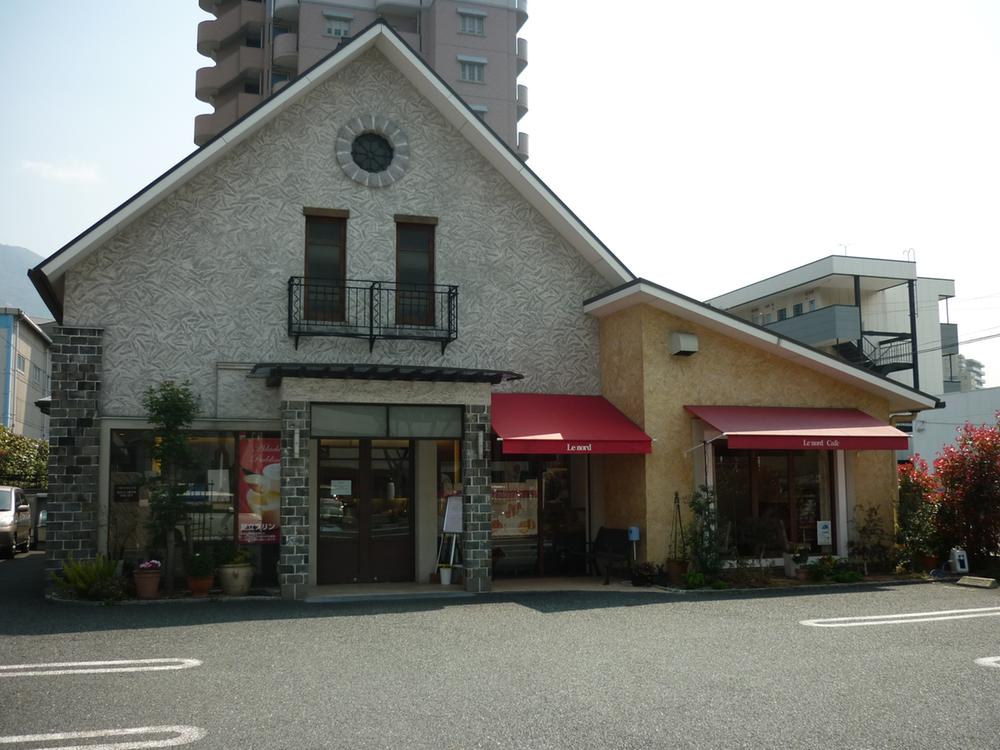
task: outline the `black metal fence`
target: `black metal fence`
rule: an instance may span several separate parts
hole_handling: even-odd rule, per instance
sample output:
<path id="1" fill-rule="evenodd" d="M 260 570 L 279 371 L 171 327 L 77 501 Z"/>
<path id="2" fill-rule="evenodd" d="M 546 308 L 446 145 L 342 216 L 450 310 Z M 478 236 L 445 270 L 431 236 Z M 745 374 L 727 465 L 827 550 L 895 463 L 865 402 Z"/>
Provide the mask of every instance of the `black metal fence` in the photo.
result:
<path id="1" fill-rule="evenodd" d="M 308 279 L 304 277 L 291 277 L 288 282 L 288 333 L 295 338 L 297 348 L 299 336 L 336 336 L 369 339 L 370 351 L 378 339 L 410 339 L 441 342 L 442 350 L 457 337 L 458 315 L 458 287 L 453 285 L 434 285 L 408 284 L 384 281 Z"/>

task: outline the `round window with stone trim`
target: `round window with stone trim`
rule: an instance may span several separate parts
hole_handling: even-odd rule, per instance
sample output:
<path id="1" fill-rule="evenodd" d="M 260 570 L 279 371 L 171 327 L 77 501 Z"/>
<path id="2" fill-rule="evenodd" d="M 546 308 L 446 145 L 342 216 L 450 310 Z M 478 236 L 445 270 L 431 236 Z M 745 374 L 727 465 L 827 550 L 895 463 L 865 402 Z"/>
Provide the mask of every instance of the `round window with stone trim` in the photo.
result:
<path id="1" fill-rule="evenodd" d="M 410 156 L 408 138 L 398 124 L 386 117 L 377 115 L 368 115 L 352 119 L 339 130 L 335 145 L 336 157 L 345 174 L 354 181 L 369 187 L 385 187 L 392 184 L 404 175 L 408 167 Z"/>
<path id="2" fill-rule="evenodd" d="M 372 173 L 379 173 L 387 170 L 392 162 L 394 149 L 385 137 L 378 134 L 369 132 L 357 136 L 352 143 L 351 154 L 354 163 L 367 172 Z"/>

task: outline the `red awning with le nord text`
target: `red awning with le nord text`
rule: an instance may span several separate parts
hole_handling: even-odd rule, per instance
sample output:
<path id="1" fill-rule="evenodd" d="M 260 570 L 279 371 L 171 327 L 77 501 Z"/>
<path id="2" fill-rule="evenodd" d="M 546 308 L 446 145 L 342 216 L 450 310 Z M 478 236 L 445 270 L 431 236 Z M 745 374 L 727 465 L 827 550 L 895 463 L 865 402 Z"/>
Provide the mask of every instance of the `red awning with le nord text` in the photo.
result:
<path id="1" fill-rule="evenodd" d="M 501 439 L 503 454 L 642 454 L 651 452 L 651 438 L 604 398 L 595 396 L 513 393 L 493 393 L 492 398 L 492 428 Z"/>
<path id="2" fill-rule="evenodd" d="M 685 406 L 686 410 L 726 436 L 730 448 L 742 449 L 805 450 L 904 450 L 910 447 L 907 434 L 884 422 L 858 410 L 817 408 L 728 406 Z"/>

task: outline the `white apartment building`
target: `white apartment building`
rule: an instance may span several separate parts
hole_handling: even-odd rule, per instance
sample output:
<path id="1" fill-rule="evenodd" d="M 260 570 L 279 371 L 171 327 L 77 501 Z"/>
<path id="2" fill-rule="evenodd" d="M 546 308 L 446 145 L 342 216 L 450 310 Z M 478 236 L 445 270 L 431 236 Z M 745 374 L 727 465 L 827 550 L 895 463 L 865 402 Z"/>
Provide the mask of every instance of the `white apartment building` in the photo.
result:
<path id="1" fill-rule="evenodd" d="M 915 262 L 844 256 L 830 256 L 707 300 L 708 304 L 839 357 L 858 366 L 878 372 L 904 384 L 934 395 L 956 392 L 960 387 L 957 364 L 958 346 L 957 326 L 948 322 L 947 301 L 955 295 L 954 280 L 918 277 Z"/>

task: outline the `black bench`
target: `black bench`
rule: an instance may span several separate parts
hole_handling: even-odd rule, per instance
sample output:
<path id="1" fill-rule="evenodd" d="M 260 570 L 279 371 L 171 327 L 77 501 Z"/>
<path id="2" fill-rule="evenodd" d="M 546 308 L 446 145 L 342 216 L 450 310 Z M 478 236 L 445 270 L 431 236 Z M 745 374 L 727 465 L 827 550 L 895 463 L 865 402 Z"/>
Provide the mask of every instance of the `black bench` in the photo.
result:
<path id="1" fill-rule="evenodd" d="M 594 564 L 596 572 L 600 575 L 602 564 L 604 571 L 604 585 L 610 584 L 611 568 L 616 564 L 626 567 L 630 567 L 629 543 L 627 529 L 601 527 L 587 554 L 587 561 Z"/>

